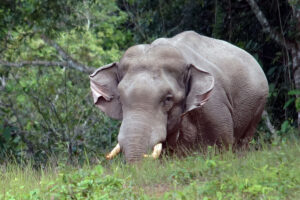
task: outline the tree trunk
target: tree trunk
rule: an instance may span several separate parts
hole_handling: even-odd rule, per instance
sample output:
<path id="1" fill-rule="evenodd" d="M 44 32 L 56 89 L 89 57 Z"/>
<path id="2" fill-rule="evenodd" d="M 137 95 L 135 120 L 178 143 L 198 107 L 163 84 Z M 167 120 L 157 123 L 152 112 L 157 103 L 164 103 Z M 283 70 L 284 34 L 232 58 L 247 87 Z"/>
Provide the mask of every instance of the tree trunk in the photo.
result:
<path id="1" fill-rule="evenodd" d="M 295 44 L 295 45 L 291 50 L 293 65 L 293 72 L 294 76 L 295 88 L 297 91 L 300 91 L 300 48 L 298 44 Z M 297 122 L 298 126 L 299 131 L 300 129 L 300 110 L 298 110 L 298 120 Z M 297 98 L 300 98 L 300 95 L 296 95 Z"/>
<path id="2" fill-rule="evenodd" d="M 272 29 L 268 21 L 258 6 L 255 0 L 247 0 L 247 1 L 259 22 L 263 28 L 263 31 L 269 34 L 272 39 L 274 40 L 283 47 L 288 49 L 292 56 L 293 68 L 293 76 L 296 90 L 300 90 L 300 50 L 299 35 L 295 37 L 296 38 L 292 41 L 287 41 L 282 33 L 277 32 L 275 29 Z M 296 28 L 295 32 L 298 33 L 300 32 L 300 2 L 295 2 L 289 1 L 289 5 L 291 6 L 293 14 L 292 17 L 293 19 L 296 24 Z M 297 110 L 298 114 L 297 124 L 298 126 L 299 131 L 300 129 L 300 110 Z M 300 95 L 296 95 L 297 98 L 300 98 Z"/>

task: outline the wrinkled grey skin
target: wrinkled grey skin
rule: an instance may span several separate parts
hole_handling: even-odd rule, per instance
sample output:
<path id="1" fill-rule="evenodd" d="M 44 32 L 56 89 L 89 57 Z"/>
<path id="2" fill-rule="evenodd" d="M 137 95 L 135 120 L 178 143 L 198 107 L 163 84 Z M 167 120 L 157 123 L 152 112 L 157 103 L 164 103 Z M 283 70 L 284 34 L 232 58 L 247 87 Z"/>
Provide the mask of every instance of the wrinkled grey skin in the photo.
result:
<path id="1" fill-rule="evenodd" d="M 231 146 L 236 147 L 246 146 L 251 139 L 262 114 L 268 93 L 268 84 L 265 76 L 260 66 L 252 56 L 243 50 L 224 41 L 214 39 L 200 35 L 192 31 L 187 31 L 170 38 L 160 38 L 149 44 L 136 45 L 128 49 L 118 63 L 113 63 L 100 68 L 90 76 L 93 95 L 95 104 L 110 117 L 122 120 L 118 140 L 127 162 L 140 160 L 143 154 L 152 150 L 153 146 L 160 142 L 176 152 L 178 149 L 202 147 L 215 144 L 219 146 L 227 147 Z"/>

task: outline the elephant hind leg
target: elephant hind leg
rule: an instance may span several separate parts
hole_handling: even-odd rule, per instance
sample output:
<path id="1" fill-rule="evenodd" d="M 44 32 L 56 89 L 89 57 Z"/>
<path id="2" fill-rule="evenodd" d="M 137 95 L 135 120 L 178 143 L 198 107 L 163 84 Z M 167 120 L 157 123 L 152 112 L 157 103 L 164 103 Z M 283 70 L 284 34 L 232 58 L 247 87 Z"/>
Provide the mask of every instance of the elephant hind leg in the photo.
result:
<path id="1" fill-rule="evenodd" d="M 244 132 L 239 139 L 235 142 L 234 147 L 234 149 L 249 149 L 249 143 L 252 139 L 256 131 L 256 128 L 258 124 L 261 119 L 262 114 L 264 106 L 264 103 L 263 106 L 259 107 L 255 113 L 254 116 L 247 127 Z"/>

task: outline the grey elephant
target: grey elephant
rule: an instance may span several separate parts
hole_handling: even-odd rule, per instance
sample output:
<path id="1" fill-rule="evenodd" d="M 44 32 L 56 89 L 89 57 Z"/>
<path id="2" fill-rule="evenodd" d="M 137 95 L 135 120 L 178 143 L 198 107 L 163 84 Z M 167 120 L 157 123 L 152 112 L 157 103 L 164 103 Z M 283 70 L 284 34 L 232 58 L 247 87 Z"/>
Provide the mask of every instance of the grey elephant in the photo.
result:
<path id="1" fill-rule="evenodd" d="M 94 103 L 105 113 L 112 118 L 122 120 L 118 138 L 118 145 L 106 156 L 109 160 L 121 151 L 125 154 L 126 162 L 138 161 L 143 157 L 149 157 L 158 158 L 162 148 L 168 148 L 175 152 L 180 149 L 192 149 L 204 147 L 208 145 L 216 145 L 222 147 L 240 147 L 247 146 L 255 133 L 256 127 L 261 118 L 268 94 L 268 83 L 263 71 L 254 58 L 248 53 L 243 50 L 224 41 L 203 36 L 191 31 L 185 31 L 171 38 L 160 38 L 149 44 L 136 45 L 128 49 L 119 61 L 99 68 L 90 76 L 90 80 Z M 153 150 L 152 154 L 146 154 Z"/>

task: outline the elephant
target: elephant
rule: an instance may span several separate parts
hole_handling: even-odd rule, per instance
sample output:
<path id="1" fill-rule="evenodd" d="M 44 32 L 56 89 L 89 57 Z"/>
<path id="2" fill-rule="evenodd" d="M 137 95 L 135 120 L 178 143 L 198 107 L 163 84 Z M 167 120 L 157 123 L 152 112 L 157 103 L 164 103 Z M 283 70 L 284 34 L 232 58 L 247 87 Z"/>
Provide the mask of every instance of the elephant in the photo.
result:
<path id="1" fill-rule="evenodd" d="M 98 68 L 90 77 L 90 83 L 94 104 L 110 117 L 115 119 L 122 120 L 118 136 L 118 144 L 106 157 L 110 159 L 120 152 L 124 153 L 126 162 L 134 162 L 146 157 L 158 158 L 163 148 L 175 152 L 181 149 L 194 150 L 212 145 L 222 148 L 234 148 L 247 147 L 253 137 L 265 106 L 268 94 L 268 84 L 265 74 L 256 60 L 248 53 L 242 49 L 222 40 L 215 39 L 201 35 L 193 31 L 186 31 L 169 38 L 158 38 L 150 44 L 138 44 L 127 49 L 119 61 Z"/>

